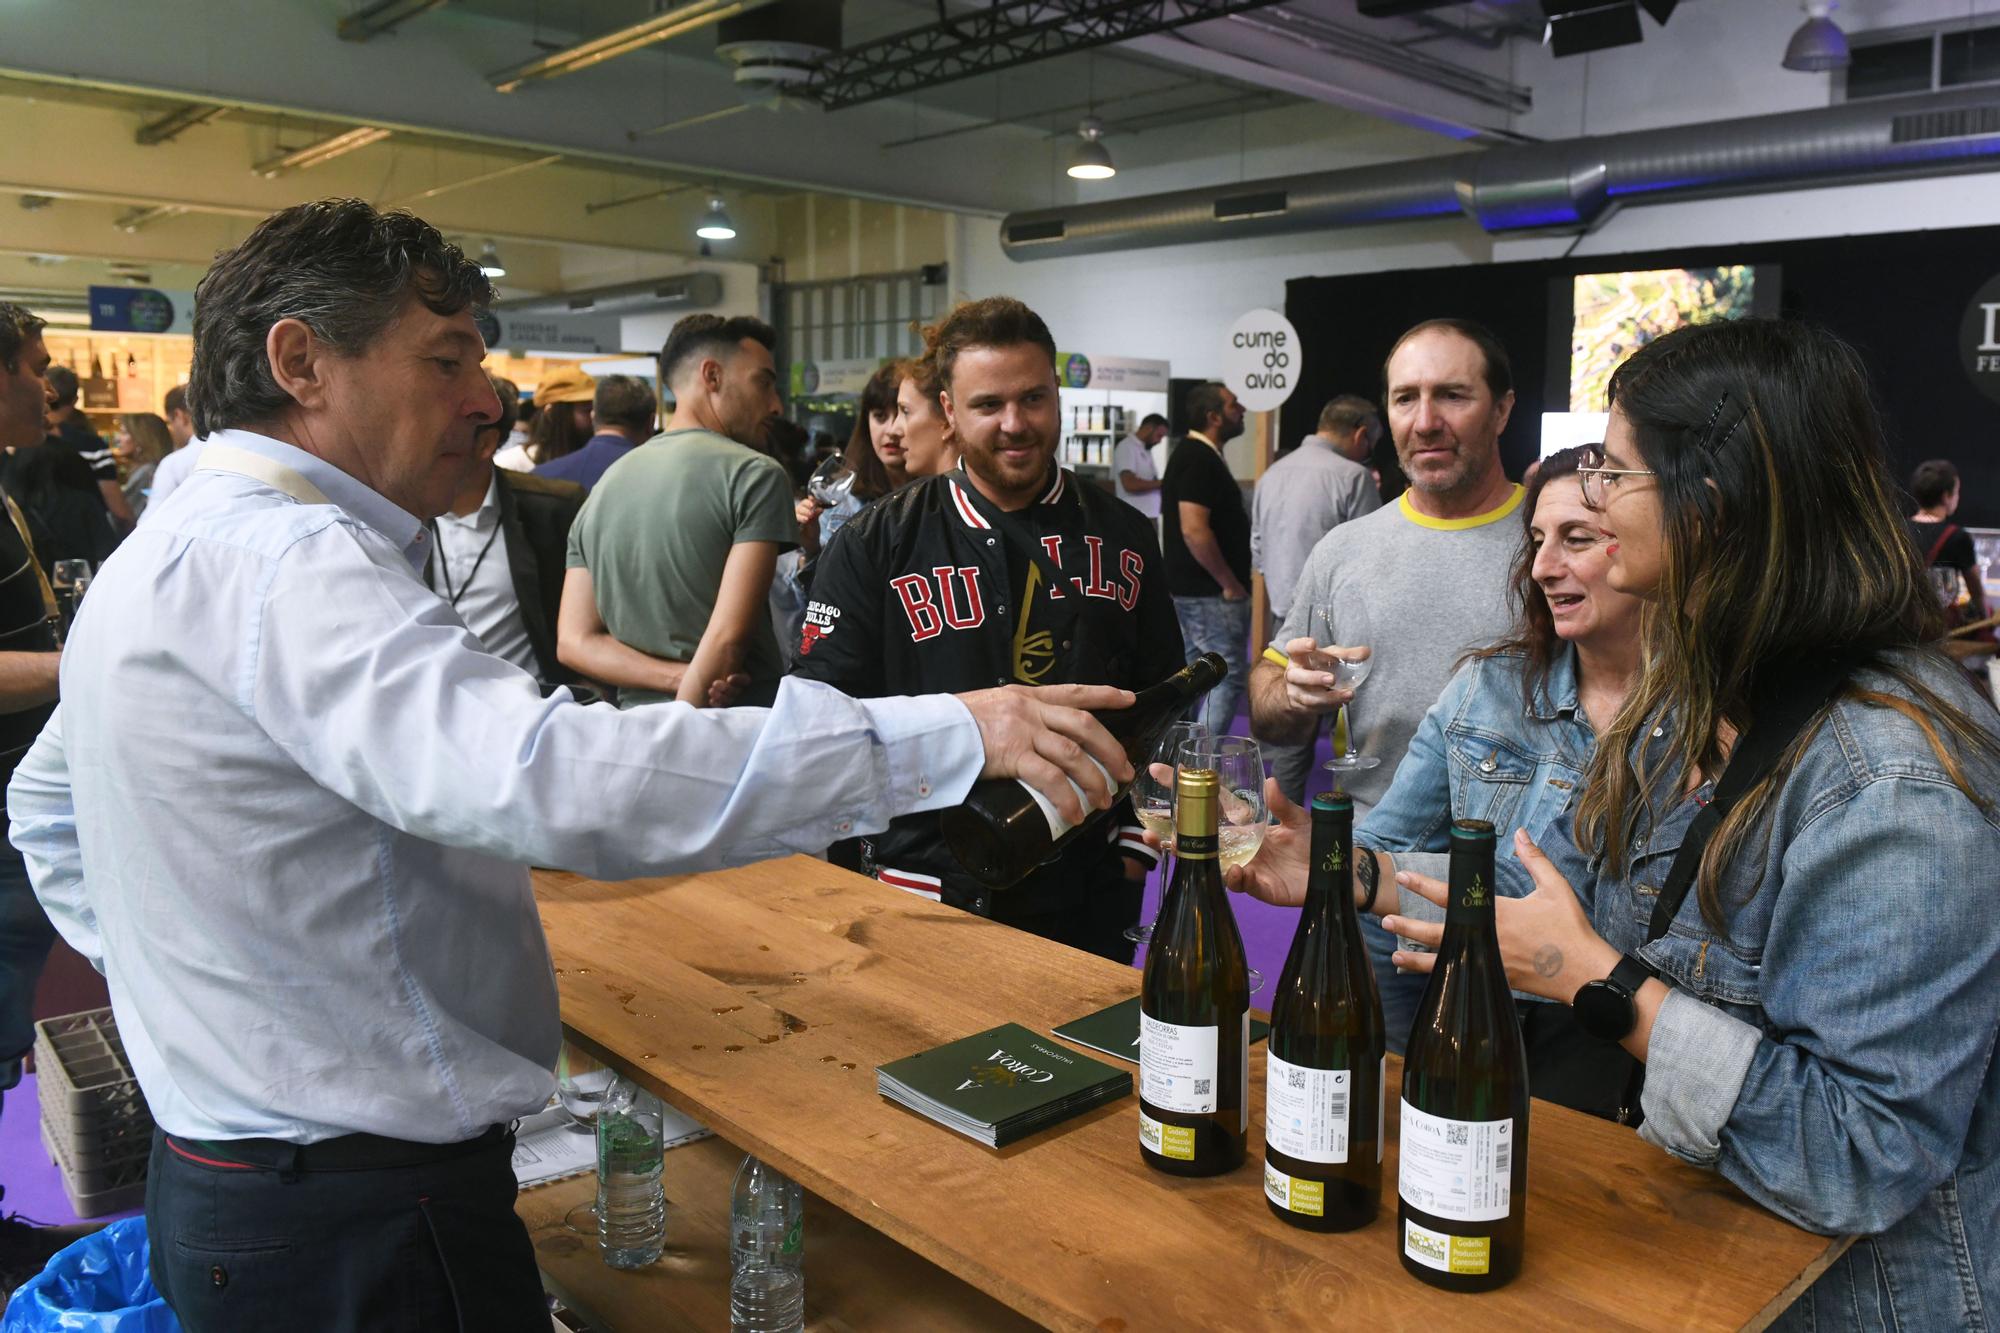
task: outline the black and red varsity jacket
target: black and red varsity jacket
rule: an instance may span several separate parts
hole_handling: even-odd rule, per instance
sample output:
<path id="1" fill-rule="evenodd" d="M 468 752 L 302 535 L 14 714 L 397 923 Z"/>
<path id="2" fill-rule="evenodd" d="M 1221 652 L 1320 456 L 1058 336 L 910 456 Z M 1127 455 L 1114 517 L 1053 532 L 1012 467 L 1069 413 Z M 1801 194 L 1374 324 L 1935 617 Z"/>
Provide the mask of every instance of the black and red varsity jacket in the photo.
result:
<path id="1" fill-rule="evenodd" d="M 1151 521 L 1126 503 L 1058 468 L 1037 504 L 1006 514 L 983 497 L 962 470 L 908 485 L 872 504 L 840 529 L 817 563 L 793 671 L 861 698 L 959 692 L 1009 684 L 1105 684 L 1134 689 L 1153 684 L 1184 666 L 1183 643 Z M 896 887 L 989 915 L 991 894 L 958 868 L 939 836 L 937 814 L 898 817 L 883 833 L 858 841 L 862 870 Z M 1085 838 L 1007 892 L 1015 907 L 1032 912 L 1060 908 L 1122 870 L 1119 853 L 1154 859 L 1127 804 L 1108 819 L 1104 838 Z"/>

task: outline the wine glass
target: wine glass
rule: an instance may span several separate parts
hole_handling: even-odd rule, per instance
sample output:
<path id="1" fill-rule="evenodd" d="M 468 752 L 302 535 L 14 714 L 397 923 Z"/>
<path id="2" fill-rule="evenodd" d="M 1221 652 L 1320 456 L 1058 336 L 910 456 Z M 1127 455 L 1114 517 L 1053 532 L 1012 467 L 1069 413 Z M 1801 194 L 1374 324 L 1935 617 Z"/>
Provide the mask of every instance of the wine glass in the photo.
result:
<path id="1" fill-rule="evenodd" d="M 1159 865 L 1160 891 L 1163 902 L 1168 872 L 1166 854 L 1172 850 L 1176 761 L 1183 744 L 1190 739 L 1208 734 L 1205 725 L 1193 720 L 1173 723 L 1153 750 L 1150 760 L 1137 774 L 1130 791 L 1132 806 L 1140 823 L 1160 840 L 1162 854 Z M 1154 931 L 1154 921 L 1127 927 L 1123 933 L 1125 938 L 1136 943 L 1148 943 Z M 1160 908 L 1156 902 L 1155 919 Z"/>
<path id="2" fill-rule="evenodd" d="M 1312 607 L 1311 630 L 1316 643 L 1327 649 L 1340 646 L 1342 655 L 1320 650 L 1312 654 L 1315 665 L 1332 673 L 1337 687 L 1356 692 L 1371 673 L 1375 660 L 1375 635 L 1366 608 L 1358 604 L 1336 608 L 1332 603 L 1321 603 Z M 1379 757 L 1357 753 L 1352 713 L 1347 704 L 1340 709 L 1346 720 L 1347 748 L 1322 766 L 1334 772 L 1356 772 L 1374 769 L 1382 763 Z M 1359 651 L 1358 659 L 1343 655 Z"/>
<path id="3" fill-rule="evenodd" d="M 573 1132 L 595 1135 L 595 1123 L 616 1078 L 615 1072 L 593 1056 L 566 1041 L 561 1048 L 556 1071 L 558 1101 L 573 1122 L 567 1128 Z M 574 1206 L 564 1217 L 564 1226 L 571 1231 L 595 1238 L 598 1233 L 598 1218 L 594 1200 Z"/>
<path id="4" fill-rule="evenodd" d="M 1253 738 L 1229 735 L 1207 735 L 1189 739 L 1182 746 L 1177 759 L 1178 766 L 1216 772 L 1218 779 L 1218 848 L 1220 865 L 1225 869 L 1247 863 L 1260 848 L 1268 826 L 1268 811 L 1264 790 L 1265 771 L 1260 747 Z M 1248 969 L 1249 989 L 1254 994 L 1262 990 L 1265 978 L 1256 968 Z"/>
<path id="5" fill-rule="evenodd" d="M 57 629 L 59 640 L 65 639 L 92 573 L 90 561 L 81 559 L 64 559 L 53 562 L 49 583 L 57 601 L 58 615 Z"/>
<path id="6" fill-rule="evenodd" d="M 835 453 L 823 460 L 810 476 L 807 485 L 807 492 L 813 500 L 829 509 L 837 506 L 850 495 L 856 483 L 857 474 L 847 463 L 843 455 Z"/>

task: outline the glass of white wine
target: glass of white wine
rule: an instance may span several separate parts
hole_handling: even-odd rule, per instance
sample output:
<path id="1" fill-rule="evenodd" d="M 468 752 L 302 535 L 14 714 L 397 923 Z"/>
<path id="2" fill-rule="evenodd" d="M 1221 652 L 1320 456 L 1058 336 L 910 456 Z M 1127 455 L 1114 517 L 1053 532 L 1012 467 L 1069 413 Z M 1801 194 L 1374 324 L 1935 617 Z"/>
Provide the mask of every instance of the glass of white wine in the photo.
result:
<path id="1" fill-rule="evenodd" d="M 1366 608 L 1360 604 L 1338 607 L 1323 602 L 1312 607 L 1311 631 L 1316 643 L 1328 650 L 1339 647 L 1341 652 L 1323 651 L 1313 654 L 1315 665 L 1332 673 L 1337 687 L 1356 692 L 1371 674 L 1375 664 L 1374 633 Z M 1337 772 L 1373 770 L 1381 764 L 1380 757 L 1358 753 L 1351 707 L 1341 706 L 1346 719 L 1347 750 L 1326 762 L 1324 768 Z"/>
<path id="2" fill-rule="evenodd" d="M 1163 898 L 1166 883 L 1167 863 L 1164 853 L 1172 850 L 1174 830 L 1175 763 L 1182 747 L 1188 740 L 1208 734 L 1204 723 L 1183 720 L 1170 727 L 1154 750 L 1150 763 L 1137 774 L 1130 792 L 1134 812 L 1142 826 L 1159 839 L 1163 853 L 1160 863 L 1160 887 Z M 1148 942 L 1153 934 L 1154 922 L 1126 927 L 1124 937 L 1137 943 Z"/>
<path id="3" fill-rule="evenodd" d="M 1219 788 L 1218 835 L 1219 859 L 1223 868 L 1244 865 L 1258 853 L 1268 828 L 1268 808 L 1264 792 L 1265 772 L 1260 746 L 1253 738 L 1228 735 L 1210 735 L 1190 738 L 1182 746 L 1176 763 L 1181 767 L 1217 772 Z M 1249 983 L 1252 994 L 1262 990 L 1263 976 L 1257 969 L 1250 968 Z"/>

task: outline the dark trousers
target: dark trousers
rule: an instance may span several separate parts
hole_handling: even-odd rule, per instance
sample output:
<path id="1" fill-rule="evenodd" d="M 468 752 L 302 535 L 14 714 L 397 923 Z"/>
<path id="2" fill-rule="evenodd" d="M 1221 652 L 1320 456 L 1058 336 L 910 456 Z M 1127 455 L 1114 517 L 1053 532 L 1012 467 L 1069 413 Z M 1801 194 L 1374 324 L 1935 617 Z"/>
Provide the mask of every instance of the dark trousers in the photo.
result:
<path id="1" fill-rule="evenodd" d="M 442 1147 L 355 1136 L 299 1149 L 264 1139 L 205 1144 L 155 1134 L 146 1197 L 151 1277 L 188 1333 L 304 1333 L 308 1330 L 406 1333 L 548 1333 L 549 1318 L 529 1237 L 516 1215 L 511 1132 L 497 1130 L 472 1143 Z"/>
<path id="2" fill-rule="evenodd" d="M 1023 910 L 1014 906 L 1006 892 L 994 894 L 992 919 L 1028 932 L 1129 966 L 1133 961 L 1136 945 L 1123 937 L 1123 930 L 1136 923 L 1143 903 L 1144 885 L 1126 881 L 1119 872 L 1123 858 L 1108 858 L 1103 879 L 1080 890 L 1071 903 L 1043 910 Z"/>

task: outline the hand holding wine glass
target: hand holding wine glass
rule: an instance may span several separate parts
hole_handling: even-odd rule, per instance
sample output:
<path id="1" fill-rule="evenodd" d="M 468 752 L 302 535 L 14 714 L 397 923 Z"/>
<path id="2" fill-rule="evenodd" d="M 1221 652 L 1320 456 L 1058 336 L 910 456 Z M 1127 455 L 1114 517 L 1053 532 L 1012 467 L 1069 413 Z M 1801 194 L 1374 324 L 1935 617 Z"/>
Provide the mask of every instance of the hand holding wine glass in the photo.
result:
<path id="1" fill-rule="evenodd" d="M 1380 766 L 1380 757 L 1358 754 L 1350 700 L 1372 673 L 1377 658 L 1373 647 L 1376 637 L 1366 606 L 1356 602 L 1350 605 L 1318 604 L 1313 607 L 1311 618 L 1315 642 L 1324 646 L 1315 654 L 1323 670 L 1332 676 L 1335 692 L 1345 692 L 1345 699 L 1341 705 L 1346 719 L 1347 749 L 1329 761 L 1323 767 L 1336 772 L 1366 771 Z"/>
<path id="2" fill-rule="evenodd" d="M 1218 858 L 1225 873 L 1243 865 L 1256 856 L 1268 828 L 1265 773 L 1259 743 L 1248 737 L 1210 735 L 1186 740 L 1179 753 L 1178 767 L 1216 772 L 1218 779 Z M 1255 968 L 1249 969 L 1250 990 L 1254 994 L 1262 988 L 1263 977 Z"/>
<path id="3" fill-rule="evenodd" d="M 1164 898 L 1166 867 L 1165 853 L 1171 851 L 1173 842 L 1175 763 L 1182 747 L 1188 740 L 1207 735 L 1207 727 L 1198 721 L 1182 721 L 1170 727 L 1155 748 L 1149 763 L 1142 766 L 1129 793 L 1135 816 L 1161 847 L 1161 890 Z M 1153 923 L 1131 925 L 1123 933 L 1124 937 L 1137 943 L 1149 942 L 1153 932 Z"/>
<path id="4" fill-rule="evenodd" d="M 834 508 L 849 497 L 856 483 L 857 474 L 847 463 L 843 455 L 836 453 L 829 456 L 821 462 L 811 475 L 807 484 L 808 496 L 825 508 Z"/>

